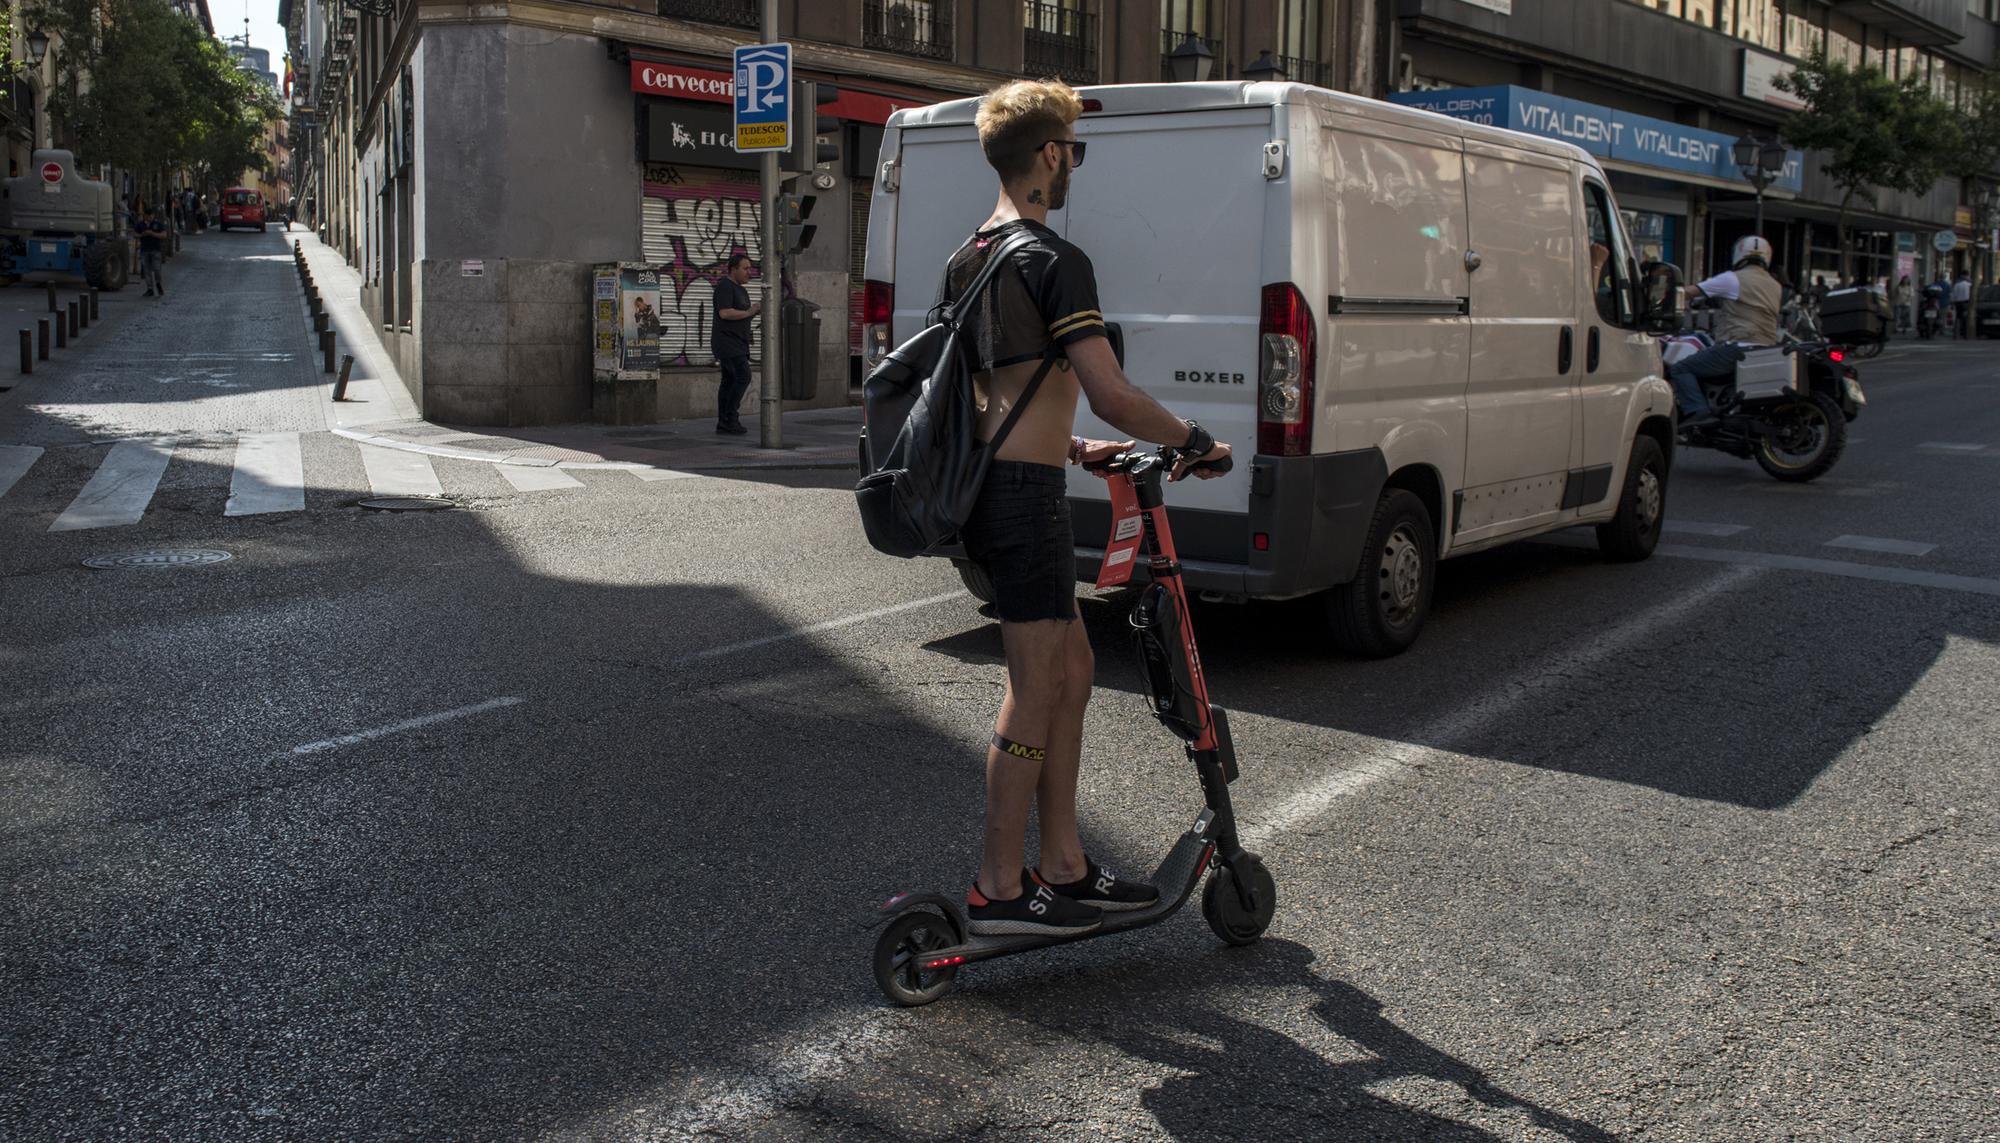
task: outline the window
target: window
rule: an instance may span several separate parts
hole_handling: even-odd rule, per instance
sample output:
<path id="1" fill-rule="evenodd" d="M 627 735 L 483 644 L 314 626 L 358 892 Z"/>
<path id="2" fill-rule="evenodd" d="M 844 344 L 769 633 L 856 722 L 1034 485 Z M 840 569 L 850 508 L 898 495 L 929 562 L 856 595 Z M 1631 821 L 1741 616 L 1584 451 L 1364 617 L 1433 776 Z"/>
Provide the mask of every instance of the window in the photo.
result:
<path id="1" fill-rule="evenodd" d="M 1321 86 L 1330 86 L 1330 68 L 1321 59 L 1322 21 L 1326 5 L 1324 0 L 1283 0 L 1277 29 L 1278 41 L 1275 47 L 1276 59 L 1289 79 Z"/>
<path id="2" fill-rule="evenodd" d="M 1090 84 L 1098 82 L 1098 20 L 1096 0 L 1024 0 L 1024 72 L 1031 76 L 1055 76 L 1073 84 Z"/>
<path id="3" fill-rule="evenodd" d="M 1605 323 L 1632 329 L 1637 325 L 1633 293 L 1635 268 L 1630 261 L 1629 245 L 1611 208 L 1608 192 L 1598 183 L 1586 181 L 1585 186 L 1590 243 L 1590 260 L 1591 288 L 1601 318 Z"/>
<path id="4" fill-rule="evenodd" d="M 944 60 L 952 59 L 951 1 L 947 0 L 866 0 L 863 6 L 863 46 Z"/>
<path id="5" fill-rule="evenodd" d="M 761 15 L 756 0 L 659 0 L 658 15 L 753 29 L 759 26 Z"/>
<path id="6" fill-rule="evenodd" d="M 1807 0 L 1785 0 L 1785 26 L 1783 50 L 1790 56 L 1801 59 L 1809 57 L 1816 49 L 1823 50 L 1825 46 L 1825 12 L 1812 9 Z"/>
<path id="7" fill-rule="evenodd" d="M 1232 69 L 1228 66 L 1224 43 L 1219 34 L 1219 6 L 1207 0 L 1160 0 L 1161 12 L 1163 78 L 1172 78 L 1164 58 L 1188 39 L 1198 36 L 1214 54 L 1213 80 L 1226 78 Z"/>

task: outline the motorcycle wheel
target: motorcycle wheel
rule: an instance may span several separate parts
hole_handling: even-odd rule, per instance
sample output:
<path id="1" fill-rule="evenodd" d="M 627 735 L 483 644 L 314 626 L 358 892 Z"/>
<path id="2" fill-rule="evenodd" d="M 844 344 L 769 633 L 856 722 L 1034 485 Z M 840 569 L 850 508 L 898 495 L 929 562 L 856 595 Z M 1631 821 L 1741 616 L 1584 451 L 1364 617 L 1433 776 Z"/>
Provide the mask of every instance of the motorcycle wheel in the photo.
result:
<path id="1" fill-rule="evenodd" d="M 1860 343 L 1852 347 L 1851 353 L 1855 358 L 1864 359 L 1876 357 L 1882 352 L 1885 346 L 1886 341 L 1870 341 Z"/>
<path id="2" fill-rule="evenodd" d="M 1758 463 L 1770 475 L 1782 482 L 1809 482 L 1830 470 L 1840 457 L 1846 441 L 1846 420 L 1839 406 L 1823 393 L 1789 397 L 1765 412 L 1762 418 L 1778 431 L 1759 441 L 1755 455 Z"/>

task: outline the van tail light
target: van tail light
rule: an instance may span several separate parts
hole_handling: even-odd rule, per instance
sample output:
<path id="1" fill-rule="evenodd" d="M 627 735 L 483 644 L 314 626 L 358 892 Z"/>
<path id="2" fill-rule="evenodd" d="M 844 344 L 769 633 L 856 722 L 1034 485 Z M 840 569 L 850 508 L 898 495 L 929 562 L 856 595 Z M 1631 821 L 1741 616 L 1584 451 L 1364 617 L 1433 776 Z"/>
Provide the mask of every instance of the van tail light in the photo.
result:
<path id="1" fill-rule="evenodd" d="M 1312 419 L 1316 363 L 1315 321 L 1303 294 L 1292 283 L 1273 283 L 1262 288 L 1258 398 L 1259 415 L 1257 452 L 1280 456 L 1310 455 L 1312 448 Z"/>
<path id="2" fill-rule="evenodd" d="M 893 283 L 872 280 L 864 282 L 863 303 L 862 354 L 865 368 L 872 370 L 886 357 L 891 348 L 889 342 L 894 299 Z"/>

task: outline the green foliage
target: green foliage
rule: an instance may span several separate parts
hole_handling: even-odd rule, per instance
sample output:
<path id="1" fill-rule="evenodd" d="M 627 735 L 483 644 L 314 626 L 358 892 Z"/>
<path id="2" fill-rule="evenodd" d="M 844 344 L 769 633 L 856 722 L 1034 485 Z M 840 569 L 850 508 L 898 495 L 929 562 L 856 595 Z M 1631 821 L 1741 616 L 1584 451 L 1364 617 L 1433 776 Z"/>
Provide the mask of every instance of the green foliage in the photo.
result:
<path id="1" fill-rule="evenodd" d="M 2000 167 L 2000 75 L 1989 73 L 1965 92 L 1965 102 L 1959 122 L 1959 146 L 1950 163 L 1950 172 L 1968 180 L 1976 178 L 1995 179 L 1995 167 Z"/>
<path id="2" fill-rule="evenodd" d="M 1776 85 L 1798 97 L 1806 106 L 1788 117 L 1780 131 L 1791 146 L 1822 152 L 1822 169 L 1843 189 L 1840 218 L 1845 275 L 1851 248 L 1846 219 L 1853 201 L 1872 202 L 1875 186 L 1915 194 L 1927 193 L 1953 166 L 1962 145 L 1960 124 L 1954 112 L 1936 99 L 1915 75 L 1894 81 L 1874 67 L 1853 68 L 1817 51 Z"/>
<path id="3" fill-rule="evenodd" d="M 263 125 L 280 112 L 275 99 L 254 77 L 238 68 L 222 43 L 204 34 L 196 23 L 176 13 L 165 0 L 37 0 L 25 9 L 27 20 L 52 35 L 57 78 L 49 97 L 49 114 L 74 140 L 79 163 L 105 163 L 145 175 L 183 167 L 192 169 L 203 182 L 236 179 L 242 171 L 264 166 Z"/>

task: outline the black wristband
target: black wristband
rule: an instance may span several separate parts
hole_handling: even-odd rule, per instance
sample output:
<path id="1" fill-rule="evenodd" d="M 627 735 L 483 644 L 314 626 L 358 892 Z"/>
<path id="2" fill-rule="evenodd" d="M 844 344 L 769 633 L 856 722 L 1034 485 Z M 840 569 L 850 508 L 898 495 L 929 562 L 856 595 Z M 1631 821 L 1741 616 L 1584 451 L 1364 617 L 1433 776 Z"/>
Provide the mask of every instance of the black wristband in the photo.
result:
<path id="1" fill-rule="evenodd" d="M 1214 440 L 1210 433 L 1193 420 L 1184 420 L 1190 431 L 1187 441 L 1179 450 L 1196 458 L 1204 456 L 1214 449 Z"/>

